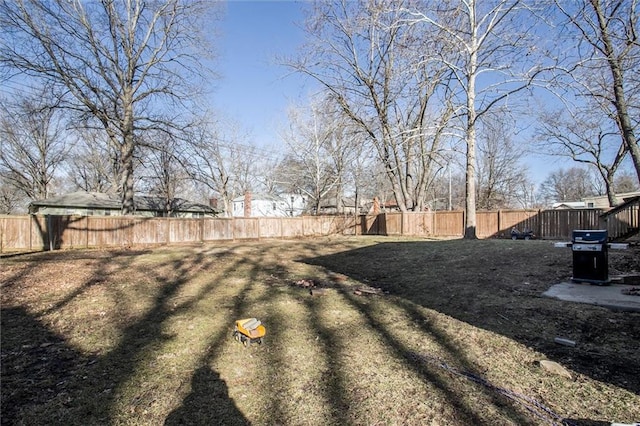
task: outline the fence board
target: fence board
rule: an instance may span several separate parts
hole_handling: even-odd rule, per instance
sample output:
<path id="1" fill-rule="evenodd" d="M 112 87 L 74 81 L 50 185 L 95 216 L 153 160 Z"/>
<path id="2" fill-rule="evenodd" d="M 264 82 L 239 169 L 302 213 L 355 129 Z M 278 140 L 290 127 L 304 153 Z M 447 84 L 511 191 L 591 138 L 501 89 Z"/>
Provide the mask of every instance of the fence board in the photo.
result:
<path id="1" fill-rule="evenodd" d="M 308 216 L 303 216 L 303 222 L 304 226 L 305 236 L 319 236 L 328 235 L 329 228 L 324 216 L 314 216 L 316 217 Z"/>
<path id="2" fill-rule="evenodd" d="M 511 229 L 515 227 L 520 231 L 529 230 L 533 231 L 537 236 L 541 236 L 540 225 L 539 210 L 501 210 L 497 212 L 497 232 L 490 236 L 499 237 L 510 237 Z"/>
<path id="3" fill-rule="evenodd" d="M 600 228 L 608 230 L 609 237 L 614 239 L 623 238 L 639 230 L 640 228 L 640 196 L 627 202 L 609 211 L 600 215 Z"/>
<path id="4" fill-rule="evenodd" d="M 299 217 L 292 217 L 288 218 L 281 218 L 281 237 L 286 238 L 292 238 L 303 237 L 305 234 L 304 225 L 304 221 Z"/>
<path id="5" fill-rule="evenodd" d="M 385 223 L 385 235 L 402 235 L 402 227 L 403 213 L 382 213 L 382 219 Z"/>
<path id="6" fill-rule="evenodd" d="M 599 216 L 600 210 L 596 209 L 583 209 L 581 210 L 546 210 L 540 212 L 541 230 L 540 235 L 542 238 L 559 239 L 566 239 L 571 238 L 572 231 L 576 229 L 599 229 Z"/>
<path id="7" fill-rule="evenodd" d="M 58 216 L 51 219 L 54 226 L 52 233 L 57 239 L 56 247 L 63 249 L 76 248 L 83 247 L 87 247 L 87 217 L 77 216 Z"/>
<path id="8" fill-rule="evenodd" d="M 22 216 L 2 216 L 0 219 L 0 252 L 4 251 L 21 250 L 32 250 L 32 236 L 30 218 Z M 41 240 L 39 245 L 42 246 Z"/>
<path id="9" fill-rule="evenodd" d="M 167 218 L 147 218 L 135 221 L 132 230 L 132 244 L 167 244 L 171 242 L 170 237 L 170 224 Z"/>
<path id="10" fill-rule="evenodd" d="M 434 236 L 461 237 L 464 235 L 464 211 L 437 211 L 435 217 L 434 232 Z"/>
<path id="11" fill-rule="evenodd" d="M 347 235 L 354 235 L 356 226 L 356 221 L 354 216 L 347 216 L 341 215 L 343 216 L 324 216 L 328 222 L 328 234 L 324 235 L 340 234 Z"/>
<path id="12" fill-rule="evenodd" d="M 235 239 L 260 239 L 259 228 L 259 218 L 234 218 L 233 223 L 233 234 Z"/>
<path id="13" fill-rule="evenodd" d="M 499 212 L 476 212 L 476 235 L 480 238 L 495 237 L 499 235 L 499 216 L 500 216 Z"/>
<path id="14" fill-rule="evenodd" d="M 23 250 L 33 250 L 86 247 L 114 247 L 138 244 L 164 244 L 241 239 L 278 238 L 288 238 L 337 234 L 356 235 L 396 235 L 462 237 L 464 232 L 464 213 L 460 211 L 438 211 L 434 212 L 386 213 L 375 216 L 309 216 L 290 218 L 146 218 L 135 216 L 0 216 L 0 252 Z M 555 239 L 569 239 L 574 229 L 598 229 L 606 225 L 599 222 L 601 210 L 595 209 L 576 210 L 503 210 L 496 212 L 478 212 L 476 233 L 480 238 L 508 236 L 512 227 L 516 226 L 521 230 L 529 228 L 542 238 Z M 623 212 L 608 221 L 607 226 L 612 228 L 616 226 L 638 227 L 638 205 L 633 209 Z"/>
<path id="15" fill-rule="evenodd" d="M 278 218 L 259 218 L 258 222 L 259 226 L 259 232 L 260 238 L 277 238 L 282 236 L 282 221 Z"/>
<path id="16" fill-rule="evenodd" d="M 234 239 L 233 228 L 234 220 L 230 218 L 217 218 L 211 220 L 206 218 L 203 222 L 203 241 L 230 240 Z"/>
<path id="17" fill-rule="evenodd" d="M 46 227 L 44 218 L 35 216 L 25 217 L 25 222 L 28 223 L 31 228 L 31 236 L 29 250 L 48 250 L 49 248 L 48 236 L 46 232 Z"/>
<path id="18" fill-rule="evenodd" d="M 88 224 L 88 230 L 89 236 L 87 240 L 90 247 L 126 246 L 135 244 L 134 234 L 134 230 L 140 223 L 144 223 L 144 220 L 126 216 L 107 216 L 105 217 L 94 217 Z"/>
<path id="19" fill-rule="evenodd" d="M 402 233 L 405 235 L 420 235 L 429 236 L 433 235 L 434 212 L 408 212 L 403 215 L 402 222 Z"/>
<path id="20" fill-rule="evenodd" d="M 200 219 L 187 218 L 169 218 L 169 241 L 172 243 L 187 242 L 185 243 L 201 242 L 201 232 Z"/>
<path id="21" fill-rule="evenodd" d="M 358 229 L 360 235 L 386 235 L 386 228 L 380 226 L 381 223 L 385 223 L 380 219 L 382 215 L 360 215 L 359 218 L 359 225 Z"/>

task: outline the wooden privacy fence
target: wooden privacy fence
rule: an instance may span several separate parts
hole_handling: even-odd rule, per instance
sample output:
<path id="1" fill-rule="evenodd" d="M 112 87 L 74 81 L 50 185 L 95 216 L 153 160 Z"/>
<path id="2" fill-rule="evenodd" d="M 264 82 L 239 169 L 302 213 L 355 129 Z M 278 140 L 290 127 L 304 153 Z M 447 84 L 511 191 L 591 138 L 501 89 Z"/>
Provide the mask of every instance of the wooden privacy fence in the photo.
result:
<path id="1" fill-rule="evenodd" d="M 0 252 L 30 250 L 101 247 L 209 242 L 215 241 L 272 238 L 292 238 L 338 234 L 353 235 L 385 235 L 439 237 L 461 237 L 464 233 L 464 211 L 438 211 L 434 212 L 387 213 L 377 215 L 349 216 L 308 216 L 289 218 L 148 218 L 129 216 L 0 216 Z M 477 212 L 477 231 L 478 238 L 508 237 L 512 227 L 533 230 L 538 237 L 549 239 L 570 239 L 572 229 L 598 229 L 601 210 L 586 209 L 582 210 L 503 210 L 495 212 Z"/>
<path id="2" fill-rule="evenodd" d="M 0 252 L 23 250 L 42 250 L 89 247 L 101 247 L 208 242 L 212 241 L 267 238 L 290 238 L 355 233 L 356 217 L 334 216 L 283 218 L 200 218 L 196 219 L 176 218 L 146 218 L 134 216 L 0 216 Z"/>
<path id="3" fill-rule="evenodd" d="M 613 235 L 615 239 L 623 239 L 636 234 L 640 231 L 640 197 L 636 197 L 625 202 L 625 203 L 610 210 L 600 216 L 601 223 L 601 227 L 608 230 L 610 236 Z"/>
<path id="4" fill-rule="evenodd" d="M 564 239 L 571 238 L 571 234 L 574 229 L 599 229 L 601 225 L 600 217 L 601 209 L 581 209 L 579 210 L 505 210 L 476 213 L 476 234 L 480 238 L 510 237 L 511 228 L 515 227 L 522 231 L 528 229 L 533 231 L 537 237 L 547 239 Z M 382 214 L 373 219 L 378 224 L 373 228 L 373 232 L 364 232 L 368 234 L 387 235 L 407 235 L 441 237 L 462 237 L 464 233 L 464 211 L 437 211 L 436 212 L 398 213 Z"/>

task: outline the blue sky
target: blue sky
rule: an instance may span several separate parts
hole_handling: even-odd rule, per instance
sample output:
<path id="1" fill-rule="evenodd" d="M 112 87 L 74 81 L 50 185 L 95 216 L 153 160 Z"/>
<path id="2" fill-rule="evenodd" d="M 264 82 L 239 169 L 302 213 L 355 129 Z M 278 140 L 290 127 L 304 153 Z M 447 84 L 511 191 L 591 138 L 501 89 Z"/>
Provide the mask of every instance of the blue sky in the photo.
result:
<path id="1" fill-rule="evenodd" d="M 302 1 L 243 1 L 233 0 L 226 3 L 226 11 L 220 26 L 220 38 L 215 42 L 220 56 L 216 62 L 221 78 L 211 96 L 211 102 L 214 107 L 239 123 L 243 129 L 253 135 L 253 143 L 259 146 L 278 147 L 281 143 L 277 130 L 285 125 L 287 107 L 305 96 L 310 87 L 300 75 L 292 75 L 287 68 L 277 63 L 277 56 L 294 54 L 305 38 L 300 27 L 303 21 Z"/>
<path id="2" fill-rule="evenodd" d="M 278 150 L 285 149 L 277 131 L 286 125 L 288 107 L 294 103 L 301 103 L 313 89 L 312 84 L 301 76 L 291 74 L 287 68 L 277 63 L 277 56 L 294 54 L 304 41 L 304 34 L 302 30 L 304 1 L 285 0 L 277 1 L 261 1 L 231 0 L 225 3 L 225 12 L 219 25 L 221 37 L 215 41 L 219 54 L 216 64 L 221 76 L 211 96 L 211 104 L 218 110 L 238 123 L 244 132 L 248 132 L 252 137 L 246 143 Z M 544 179 L 551 170 L 572 166 L 561 158 L 556 158 L 528 155 L 523 162 L 529 168 L 531 177 L 538 183 Z"/>

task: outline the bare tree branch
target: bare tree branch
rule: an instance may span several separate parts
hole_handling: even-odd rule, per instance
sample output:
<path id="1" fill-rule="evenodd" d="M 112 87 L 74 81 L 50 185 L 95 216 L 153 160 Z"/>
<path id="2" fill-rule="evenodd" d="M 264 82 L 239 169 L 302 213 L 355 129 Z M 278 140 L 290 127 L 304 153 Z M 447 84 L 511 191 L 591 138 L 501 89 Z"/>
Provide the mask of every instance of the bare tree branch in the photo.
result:
<path id="1" fill-rule="evenodd" d="M 193 88 L 203 74 L 199 53 L 205 53 L 199 31 L 201 21 L 207 18 L 208 1 L 192 1 L 166 0 L 149 3 L 142 0 L 121 0 L 94 2 L 85 2 L 81 0 L 54 0 L 47 2 L 32 0 L 3 1 L 0 6 L 0 65 L 6 72 L 17 72 L 47 81 L 57 87 L 62 101 L 61 106 L 83 113 L 87 121 L 104 131 L 112 148 L 118 151 L 120 177 L 119 190 L 122 194 L 122 213 L 133 213 L 134 167 L 139 132 L 144 129 L 161 128 L 169 129 L 176 126 L 174 120 L 167 119 L 163 102 L 175 102 L 183 108 L 189 104 Z"/>

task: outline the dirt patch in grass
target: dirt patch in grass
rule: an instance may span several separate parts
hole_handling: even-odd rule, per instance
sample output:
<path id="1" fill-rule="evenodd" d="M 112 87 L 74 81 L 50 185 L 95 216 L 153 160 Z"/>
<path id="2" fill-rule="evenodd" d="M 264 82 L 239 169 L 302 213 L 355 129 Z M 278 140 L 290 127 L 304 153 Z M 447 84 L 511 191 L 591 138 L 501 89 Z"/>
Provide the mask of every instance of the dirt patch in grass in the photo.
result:
<path id="1" fill-rule="evenodd" d="M 209 246 L 172 247 L 147 250 L 70 251 L 34 254 L 3 259 L 0 274 L 2 313 L 2 424 L 385 424 L 544 424 L 549 422 L 586 425 L 607 421 L 630 422 L 640 420 L 640 315 L 540 297 L 543 291 L 571 275 L 571 253 L 544 241 L 426 241 L 375 237 L 227 243 Z M 257 316 L 267 327 L 266 343 L 245 348 L 231 338 L 234 319 Z M 636 249 L 610 253 L 611 273 L 640 271 L 640 253 Z M 551 374 L 539 367 L 539 360 L 555 360 L 569 371 L 571 378 Z M 298 283 L 311 280 L 326 291 L 315 297 Z M 558 335 L 578 342 L 575 347 L 559 346 L 552 341 Z M 382 294 L 353 293 L 363 285 L 382 289 Z"/>

